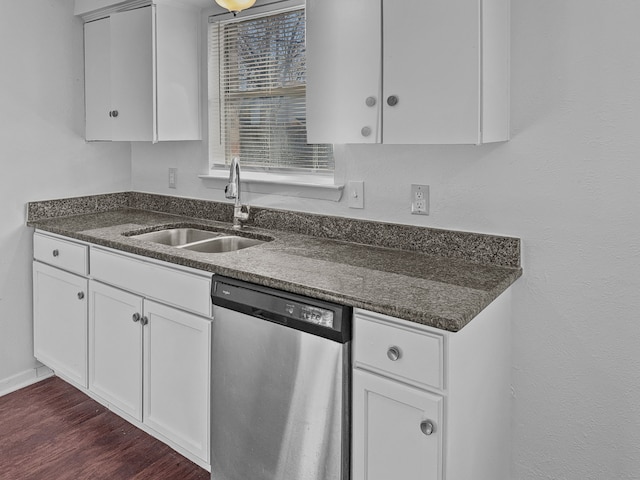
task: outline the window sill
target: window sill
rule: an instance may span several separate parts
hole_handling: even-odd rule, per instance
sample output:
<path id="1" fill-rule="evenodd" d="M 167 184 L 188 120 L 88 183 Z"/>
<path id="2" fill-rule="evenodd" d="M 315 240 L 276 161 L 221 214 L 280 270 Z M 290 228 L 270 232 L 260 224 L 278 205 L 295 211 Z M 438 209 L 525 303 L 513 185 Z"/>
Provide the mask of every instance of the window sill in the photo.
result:
<path id="1" fill-rule="evenodd" d="M 334 183 L 333 176 L 299 175 L 266 174 L 247 171 L 243 171 L 241 175 L 241 183 L 243 191 L 254 193 L 269 194 L 317 199 L 338 202 L 342 197 L 344 185 Z M 227 169 L 217 171 L 213 171 L 206 175 L 198 175 L 207 188 L 218 189 L 224 189 L 228 182 L 229 174 Z"/>

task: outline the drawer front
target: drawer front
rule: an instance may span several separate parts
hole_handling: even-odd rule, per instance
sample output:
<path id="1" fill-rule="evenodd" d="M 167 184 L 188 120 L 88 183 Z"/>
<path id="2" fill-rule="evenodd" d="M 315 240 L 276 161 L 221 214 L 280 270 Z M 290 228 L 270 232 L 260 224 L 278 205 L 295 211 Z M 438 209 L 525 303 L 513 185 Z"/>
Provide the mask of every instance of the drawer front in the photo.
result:
<path id="1" fill-rule="evenodd" d="M 166 266 L 160 265 L 92 247 L 91 256 L 91 277 L 97 280 L 158 301 L 206 316 L 211 316 L 211 303 L 210 296 L 211 278 L 193 274 Z"/>
<path id="2" fill-rule="evenodd" d="M 65 270 L 82 275 L 87 275 L 88 271 L 88 246 L 35 232 L 34 237 L 34 259 Z"/>
<path id="3" fill-rule="evenodd" d="M 376 317 L 363 316 L 359 314 L 355 316 L 354 329 L 354 356 L 355 366 L 396 378 L 407 383 L 423 387 L 434 387 L 440 389 L 444 389 L 444 340 L 442 336 L 422 331 L 418 328 L 406 327 L 396 324 L 383 323 Z"/>

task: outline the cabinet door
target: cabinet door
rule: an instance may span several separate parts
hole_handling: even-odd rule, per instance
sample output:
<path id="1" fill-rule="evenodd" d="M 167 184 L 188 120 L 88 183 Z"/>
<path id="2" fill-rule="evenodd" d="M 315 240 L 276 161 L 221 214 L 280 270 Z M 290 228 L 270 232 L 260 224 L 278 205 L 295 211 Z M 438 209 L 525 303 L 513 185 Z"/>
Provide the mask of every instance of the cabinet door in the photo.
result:
<path id="1" fill-rule="evenodd" d="M 376 143 L 381 141 L 381 44 L 381 2 L 368 0 L 307 0 L 307 127 L 309 143 Z M 408 11 L 402 6 L 401 11 Z"/>
<path id="2" fill-rule="evenodd" d="M 90 281 L 89 324 L 89 389 L 109 404 L 137 420 L 142 421 L 142 327 L 139 319 L 142 313 L 142 299 L 134 295 L 96 282 Z"/>
<path id="3" fill-rule="evenodd" d="M 395 478 L 406 480 L 440 480 L 442 476 L 442 397 L 355 368 L 353 375 L 353 480 L 387 480 Z M 432 433 L 428 435 L 423 432 L 421 424 L 429 420 L 435 427 Z"/>
<path id="4" fill-rule="evenodd" d="M 403 2 L 402 7 L 390 6 L 384 9 L 383 30 L 383 82 L 384 88 L 383 143 L 406 144 L 418 143 L 453 144 L 463 143 L 475 144 L 480 142 L 480 57 L 480 0 L 431 0 Z M 397 96 L 397 105 L 390 106 L 387 101 L 390 96 Z"/>
<path id="5" fill-rule="evenodd" d="M 157 140 L 201 140 L 200 116 L 200 49 L 201 37 L 199 9 L 191 9 L 179 4 L 159 3 L 155 5 L 155 42 L 156 103 Z"/>
<path id="6" fill-rule="evenodd" d="M 87 279 L 42 264 L 35 261 L 33 265 L 34 335 L 34 356 L 40 361 L 62 376 L 82 387 L 87 388 Z"/>
<path id="7" fill-rule="evenodd" d="M 144 331 L 144 423 L 159 433 L 207 462 L 209 455 L 209 384 L 210 321 L 206 319 L 147 300 L 145 300 L 144 316 L 147 320 Z"/>
<path id="8" fill-rule="evenodd" d="M 85 66 L 85 107 L 86 117 L 85 137 L 87 141 L 111 140 L 112 136 L 111 128 L 114 120 L 110 115 L 111 107 L 111 66 L 110 44 L 111 38 L 109 17 L 84 24 L 84 38 L 85 48 L 84 52 Z"/>
<path id="9" fill-rule="evenodd" d="M 111 76 L 111 109 L 118 112 L 117 117 L 112 119 L 112 140 L 143 141 L 154 141 L 155 123 L 155 101 L 156 92 L 154 68 L 153 6 L 113 14 L 110 19 L 111 50 L 110 54 Z"/>

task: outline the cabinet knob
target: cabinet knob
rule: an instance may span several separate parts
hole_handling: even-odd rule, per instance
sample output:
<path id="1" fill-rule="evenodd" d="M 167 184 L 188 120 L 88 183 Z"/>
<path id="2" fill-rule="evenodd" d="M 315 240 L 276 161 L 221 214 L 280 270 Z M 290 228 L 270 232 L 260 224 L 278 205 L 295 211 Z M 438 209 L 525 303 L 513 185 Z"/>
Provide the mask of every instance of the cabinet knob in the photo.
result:
<path id="1" fill-rule="evenodd" d="M 119 112 L 117 110 L 113 110 L 109 112 L 109 116 L 114 118 L 118 116 Z"/>
<path id="2" fill-rule="evenodd" d="M 372 133 L 371 128 L 369 127 L 363 127 L 361 130 L 361 132 L 362 136 L 367 137 Z"/>
<path id="3" fill-rule="evenodd" d="M 398 97 L 395 95 L 391 95 L 393 96 L 389 96 L 387 100 L 387 104 L 392 107 L 397 105 L 399 101 Z"/>
<path id="4" fill-rule="evenodd" d="M 147 325 L 149 321 L 148 318 L 149 317 L 144 316 L 140 318 L 140 322 L 143 326 Z"/>
<path id="5" fill-rule="evenodd" d="M 368 107 L 372 107 L 375 106 L 377 102 L 376 97 L 372 96 L 368 96 L 370 97 L 367 97 L 365 102 Z"/>
<path id="6" fill-rule="evenodd" d="M 141 315 L 137 312 L 132 315 L 132 319 L 134 323 L 140 321 L 141 317 Z"/>
<path id="7" fill-rule="evenodd" d="M 428 436 L 435 432 L 436 428 L 434 423 L 430 420 L 425 420 L 420 423 L 420 428 L 423 433 L 424 434 Z"/>
<path id="8" fill-rule="evenodd" d="M 387 357 L 392 361 L 397 361 L 401 356 L 401 351 L 398 346 L 393 346 L 388 349 L 387 353 Z"/>
<path id="9" fill-rule="evenodd" d="M 85 295 L 84 292 L 80 291 L 79 293 L 78 291 L 77 298 L 80 300 L 84 299 Z"/>
<path id="10" fill-rule="evenodd" d="M 59 251 L 58 249 L 54 249 L 52 252 L 53 257 L 58 257 L 59 255 Z"/>

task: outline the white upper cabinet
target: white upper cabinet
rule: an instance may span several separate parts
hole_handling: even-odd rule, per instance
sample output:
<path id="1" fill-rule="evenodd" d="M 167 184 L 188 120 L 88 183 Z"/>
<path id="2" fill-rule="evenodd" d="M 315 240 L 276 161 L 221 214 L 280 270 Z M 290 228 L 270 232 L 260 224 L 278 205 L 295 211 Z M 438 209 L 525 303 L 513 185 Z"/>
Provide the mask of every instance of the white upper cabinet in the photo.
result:
<path id="1" fill-rule="evenodd" d="M 199 96 L 199 14 L 189 9 L 162 3 L 114 13 L 85 24 L 85 80 L 86 140 L 140 141 L 195 140 L 201 139 Z"/>
<path id="2" fill-rule="evenodd" d="M 307 0 L 307 105 L 308 139 L 310 143 L 462 144 L 476 144 L 509 140 L 509 0 L 407 0 L 400 4 L 386 0 Z"/>

